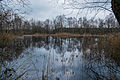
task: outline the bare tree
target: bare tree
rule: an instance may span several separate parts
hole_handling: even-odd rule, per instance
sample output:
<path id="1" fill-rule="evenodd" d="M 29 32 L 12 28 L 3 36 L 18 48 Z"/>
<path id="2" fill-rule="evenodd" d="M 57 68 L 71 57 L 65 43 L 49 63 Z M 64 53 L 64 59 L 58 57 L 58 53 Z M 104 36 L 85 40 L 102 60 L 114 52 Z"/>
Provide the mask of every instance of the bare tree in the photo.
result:
<path id="1" fill-rule="evenodd" d="M 10 27 L 16 28 L 21 27 L 21 23 L 20 22 L 21 22 L 21 18 L 20 15 L 17 14 L 24 13 L 23 10 L 21 10 L 20 11 L 21 6 L 22 8 L 23 9 L 27 6 L 28 6 L 28 0 L 0 0 L 0 28 L 1 30 L 6 27 L 8 27 L 7 31 L 9 28 L 10 30 Z M 19 26 L 18 24 L 19 23 Z"/>
<path id="2" fill-rule="evenodd" d="M 120 24 L 120 0 L 111 0 L 112 7 L 112 11 L 113 11 L 116 18 L 119 24 Z"/>
<path id="3" fill-rule="evenodd" d="M 87 9 L 88 12 L 88 10 L 91 11 L 96 11 L 96 15 L 99 11 L 104 10 L 106 10 L 114 13 L 114 14 L 116 18 L 120 25 L 120 9 L 119 11 L 120 7 L 120 0 L 64 0 L 64 4 L 68 6 L 65 6 L 66 9 L 72 8 L 73 9 L 78 9 L 79 11 L 85 9 Z"/>

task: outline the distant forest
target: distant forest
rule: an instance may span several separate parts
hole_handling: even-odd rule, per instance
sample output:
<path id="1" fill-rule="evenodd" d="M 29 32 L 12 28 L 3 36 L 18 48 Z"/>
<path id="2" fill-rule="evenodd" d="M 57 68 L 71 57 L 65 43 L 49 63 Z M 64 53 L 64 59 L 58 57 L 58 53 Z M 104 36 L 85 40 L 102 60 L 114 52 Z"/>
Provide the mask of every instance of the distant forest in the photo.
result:
<path id="1" fill-rule="evenodd" d="M 34 19 L 28 20 L 23 19 L 25 18 L 18 16 L 20 15 L 14 14 L 13 16 L 13 13 L 9 10 L 5 11 L 1 11 L 0 14 L 0 32 L 3 32 L 17 34 L 33 34 L 37 33 L 44 34 L 52 34 L 64 32 L 71 33 L 88 34 L 104 34 L 120 32 L 120 27 L 117 21 L 113 15 L 112 13 L 105 17 L 107 18 L 103 19 L 88 19 L 85 17 L 77 19 L 74 17 L 67 17 L 64 15 L 60 15 L 58 16 L 54 19 L 53 20 L 47 19 L 44 21 L 35 21 Z"/>

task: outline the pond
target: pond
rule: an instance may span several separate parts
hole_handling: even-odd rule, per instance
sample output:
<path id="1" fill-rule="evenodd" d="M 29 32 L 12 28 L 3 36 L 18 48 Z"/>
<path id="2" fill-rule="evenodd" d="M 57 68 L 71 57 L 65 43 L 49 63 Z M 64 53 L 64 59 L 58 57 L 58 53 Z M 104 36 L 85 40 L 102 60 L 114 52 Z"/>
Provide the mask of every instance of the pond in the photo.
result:
<path id="1" fill-rule="evenodd" d="M 5 46 L 2 46 L 1 51 L 5 54 L 1 54 L 0 57 L 1 61 L 2 59 L 1 66 L 1 72 L 0 76 L 1 80 L 49 80 L 120 80 L 120 67 L 114 59 L 109 58 L 105 51 L 105 44 L 104 39 L 94 37 L 92 38 L 87 38 L 89 37 L 83 38 L 84 37 L 76 38 L 70 38 L 50 37 L 39 37 L 31 36 L 27 36 L 22 39 L 15 40 Z"/>

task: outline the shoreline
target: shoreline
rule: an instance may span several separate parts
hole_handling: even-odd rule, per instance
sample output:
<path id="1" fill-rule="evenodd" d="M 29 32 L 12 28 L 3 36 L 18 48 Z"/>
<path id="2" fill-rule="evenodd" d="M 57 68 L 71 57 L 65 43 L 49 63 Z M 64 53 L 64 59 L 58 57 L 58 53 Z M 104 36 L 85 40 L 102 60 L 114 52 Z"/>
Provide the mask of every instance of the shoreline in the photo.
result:
<path id="1" fill-rule="evenodd" d="M 30 34 L 26 35 L 23 35 L 19 37 L 32 36 L 38 36 L 42 37 L 43 36 L 48 37 L 46 36 L 59 37 L 63 38 L 74 37 L 106 37 L 108 35 L 96 35 L 88 34 L 84 34 L 80 35 L 82 34 L 77 34 L 67 33 L 63 33 L 49 34 L 39 34 L 38 33 L 34 34 L 28 35 Z"/>
<path id="2" fill-rule="evenodd" d="M 108 36 L 110 34 L 105 35 L 107 34 L 103 35 L 96 35 L 92 34 L 94 35 L 90 34 L 78 34 L 74 33 L 76 34 L 68 33 L 63 33 L 49 34 L 41 34 L 37 33 L 33 34 L 25 34 L 21 35 L 9 34 L 5 34 L 7 33 L 3 34 L 3 38 L 10 40 L 15 39 L 23 38 L 27 36 L 34 36 L 38 37 L 36 36 L 41 37 L 50 37 L 48 36 L 55 37 L 67 38 L 74 37 L 99 37 L 103 38 Z M 1 37 L 0 39 L 2 39 Z"/>

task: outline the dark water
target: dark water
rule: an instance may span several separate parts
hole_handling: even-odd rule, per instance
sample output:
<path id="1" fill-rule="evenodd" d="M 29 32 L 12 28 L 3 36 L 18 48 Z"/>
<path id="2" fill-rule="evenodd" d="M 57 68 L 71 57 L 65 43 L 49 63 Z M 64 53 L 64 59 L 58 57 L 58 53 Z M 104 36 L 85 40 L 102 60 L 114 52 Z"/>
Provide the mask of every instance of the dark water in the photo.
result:
<path id="1" fill-rule="evenodd" d="M 13 80 L 17 79 L 22 80 L 120 80 L 120 67 L 114 59 L 109 58 L 105 51 L 105 46 L 104 41 L 100 38 L 66 38 L 48 37 L 25 37 L 22 39 L 13 41 L 6 46 L 2 46 L 2 51 L 7 52 L 7 54 L 5 54 L 0 57 L 2 61 L 1 78 L 1 79 L 5 80 Z M 9 69 L 11 70 L 6 70 L 6 68 Z M 3 58 L 4 56 L 4 60 Z"/>

